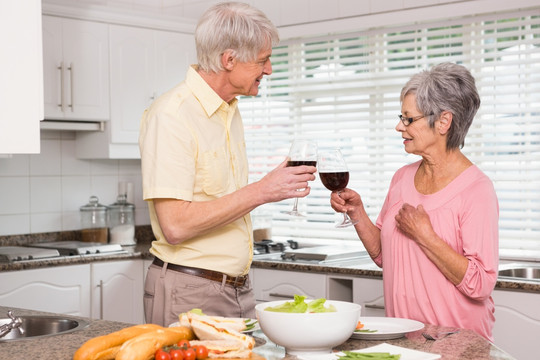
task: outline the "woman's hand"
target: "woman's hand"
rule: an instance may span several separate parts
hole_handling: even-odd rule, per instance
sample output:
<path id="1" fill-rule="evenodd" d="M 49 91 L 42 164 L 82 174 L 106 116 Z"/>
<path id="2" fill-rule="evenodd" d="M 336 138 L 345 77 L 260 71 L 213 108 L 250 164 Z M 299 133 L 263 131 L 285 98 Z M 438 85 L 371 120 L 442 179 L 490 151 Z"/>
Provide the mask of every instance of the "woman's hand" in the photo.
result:
<path id="1" fill-rule="evenodd" d="M 330 202 L 331 206 L 336 212 L 343 213 L 347 213 L 351 218 L 355 219 L 354 215 L 359 208 L 363 208 L 363 203 L 362 203 L 360 195 L 354 191 L 347 188 L 341 191 L 337 192 L 331 192 Z"/>
<path id="2" fill-rule="evenodd" d="M 421 204 L 416 207 L 406 203 L 405 202 L 395 217 L 397 228 L 408 237 L 417 242 L 420 243 L 423 238 L 428 238 L 434 236 L 434 231 L 429 216 Z M 424 243 L 419 245 L 425 245 Z"/>

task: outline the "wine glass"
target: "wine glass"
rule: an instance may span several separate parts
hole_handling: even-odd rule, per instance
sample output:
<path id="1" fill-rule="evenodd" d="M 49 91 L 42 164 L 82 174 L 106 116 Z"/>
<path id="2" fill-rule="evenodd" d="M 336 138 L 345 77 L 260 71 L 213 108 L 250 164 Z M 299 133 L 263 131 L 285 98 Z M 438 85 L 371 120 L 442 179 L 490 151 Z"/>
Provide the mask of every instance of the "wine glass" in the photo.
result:
<path id="1" fill-rule="evenodd" d="M 294 140 L 290 148 L 288 156 L 288 161 L 287 166 L 299 166 L 303 165 L 316 166 L 317 162 L 317 145 L 315 141 L 307 140 Z M 293 210 L 289 211 L 282 212 L 289 215 L 301 217 L 304 217 L 305 215 L 298 211 L 298 196 L 294 200 Z"/>
<path id="2" fill-rule="evenodd" d="M 348 168 L 340 150 L 338 148 L 330 151 L 320 153 L 318 157 L 318 170 L 319 176 L 324 186 L 333 192 L 336 191 L 339 193 L 341 190 L 345 189 L 348 184 L 349 178 L 349 173 Z M 343 220 L 341 223 L 337 223 L 335 226 L 339 228 L 355 225 L 358 221 L 351 220 L 345 211 L 343 214 Z"/>

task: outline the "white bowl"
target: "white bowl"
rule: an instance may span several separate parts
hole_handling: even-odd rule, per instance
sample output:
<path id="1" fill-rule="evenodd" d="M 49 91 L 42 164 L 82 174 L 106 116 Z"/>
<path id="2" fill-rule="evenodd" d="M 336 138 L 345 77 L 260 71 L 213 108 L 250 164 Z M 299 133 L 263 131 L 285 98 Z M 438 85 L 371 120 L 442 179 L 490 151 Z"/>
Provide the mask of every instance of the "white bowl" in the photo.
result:
<path id="1" fill-rule="evenodd" d="M 330 353 L 332 348 L 345 342 L 354 333 L 361 311 L 361 305 L 353 303 L 340 301 L 327 300 L 324 306 L 334 305 L 337 310 L 336 312 L 312 313 L 288 313 L 268 311 L 264 310 L 268 307 L 283 304 L 285 300 L 257 304 L 255 308 L 260 327 L 264 334 L 275 344 L 285 347 L 287 354 L 300 355 L 319 353 Z"/>

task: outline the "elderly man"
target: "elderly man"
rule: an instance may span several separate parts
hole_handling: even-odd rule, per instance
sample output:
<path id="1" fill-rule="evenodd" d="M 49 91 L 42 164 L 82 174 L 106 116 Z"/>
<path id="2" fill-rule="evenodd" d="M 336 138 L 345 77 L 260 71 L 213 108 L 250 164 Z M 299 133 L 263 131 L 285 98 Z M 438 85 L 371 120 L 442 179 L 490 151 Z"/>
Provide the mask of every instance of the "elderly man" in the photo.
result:
<path id="1" fill-rule="evenodd" d="M 238 95 L 257 95 L 261 79 L 272 72 L 270 58 L 273 46 L 279 42 L 277 30 L 262 12 L 246 4 L 231 2 L 217 4 L 206 11 L 198 23 L 195 34 L 198 63 L 188 69 L 185 81 L 158 98 L 143 115 L 139 142 L 141 151 L 144 199 L 148 201 L 152 227 L 156 238 L 150 250 L 155 257 L 146 277 L 144 303 L 147 322 L 165 325 L 178 321 L 178 314 L 199 307 L 205 314 L 235 317 L 254 317 L 255 302 L 248 274 L 252 258 L 253 238 L 250 211 L 263 204 L 308 195 L 310 190 L 307 182 L 315 179 L 313 166 L 287 167 L 285 161 L 257 182 L 248 185 L 248 171 L 243 126 L 236 99 Z"/>

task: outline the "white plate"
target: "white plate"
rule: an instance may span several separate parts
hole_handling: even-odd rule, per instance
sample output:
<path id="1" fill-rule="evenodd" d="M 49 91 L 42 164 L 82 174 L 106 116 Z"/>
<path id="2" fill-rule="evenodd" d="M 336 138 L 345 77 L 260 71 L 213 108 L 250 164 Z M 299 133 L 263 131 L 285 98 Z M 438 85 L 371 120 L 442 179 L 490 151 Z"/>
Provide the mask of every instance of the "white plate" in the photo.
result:
<path id="1" fill-rule="evenodd" d="M 254 324 L 254 325 L 251 329 L 247 330 L 241 331 L 242 333 L 249 334 L 257 330 L 260 330 L 260 327 L 257 320 L 255 319 L 249 319 L 245 318 L 247 327 L 248 326 L 252 324 Z M 176 322 L 171 324 L 170 323 L 169 327 L 175 327 L 180 326 L 180 322 Z"/>
<path id="2" fill-rule="evenodd" d="M 396 339 L 402 337 L 407 333 L 423 329 L 425 324 L 414 320 L 398 318 L 382 317 L 360 317 L 359 320 L 364 326 L 361 330 L 376 330 L 376 332 L 354 332 L 351 337 L 355 339 L 372 340 L 385 340 Z"/>
<path id="3" fill-rule="evenodd" d="M 382 343 L 375 346 L 367 348 L 356 350 L 351 350 L 354 352 L 366 353 L 377 352 L 387 352 L 391 354 L 397 354 L 401 355 L 400 360 L 433 360 L 440 359 L 442 355 L 438 354 L 430 353 L 406 348 L 385 343 Z M 300 356 L 301 359 L 306 360 L 338 360 L 340 356 L 346 355 L 342 352 L 337 352 L 339 353 L 334 353 L 321 355 L 305 356 Z"/>

